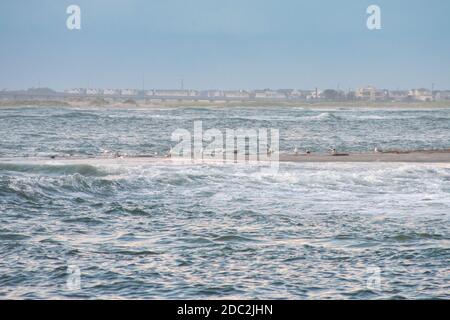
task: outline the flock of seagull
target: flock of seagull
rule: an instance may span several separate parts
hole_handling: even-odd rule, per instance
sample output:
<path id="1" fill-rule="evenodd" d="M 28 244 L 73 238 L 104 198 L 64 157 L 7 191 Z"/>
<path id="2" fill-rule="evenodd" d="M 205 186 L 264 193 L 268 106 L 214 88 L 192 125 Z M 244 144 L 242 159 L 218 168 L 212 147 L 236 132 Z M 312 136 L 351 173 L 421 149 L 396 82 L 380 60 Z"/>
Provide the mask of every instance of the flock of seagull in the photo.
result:
<path id="1" fill-rule="evenodd" d="M 217 149 L 210 151 L 207 155 L 214 157 L 217 154 L 222 154 L 226 152 L 223 148 L 221 149 Z M 294 155 L 310 155 L 311 151 L 306 149 L 304 153 L 300 153 L 299 149 L 296 146 L 293 151 Z M 128 154 L 119 152 L 118 151 L 114 153 L 114 158 L 123 158 L 128 156 Z M 338 153 L 336 148 L 330 148 L 329 151 L 330 155 L 347 155 L 349 154 Z M 169 150 L 164 156 L 167 157 L 172 157 L 174 154 L 173 148 L 171 146 Z M 267 149 L 267 155 L 271 156 L 274 152 L 268 144 Z M 380 148 L 375 148 L 373 153 L 381 153 L 383 152 Z M 154 152 L 154 153 L 148 156 L 158 157 L 158 152 Z M 200 154 L 205 154 L 203 148 L 200 149 Z M 50 158 L 55 159 L 57 155 L 51 155 Z M 238 149 L 234 149 L 234 154 L 238 153 Z M 103 153 L 110 153 L 106 150 L 103 150 Z M 72 157 L 72 154 L 68 155 Z"/>
<path id="2" fill-rule="evenodd" d="M 219 154 L 220 154 L 224 153 L 224 149 L 216 149 L 218 150 L 213 150 L 207 155 L 211 156 L 215 156 L 217 152 Z M 328 152 L 332 155 L 341 155 L 341 154 L 337 152 L 336 148 L 330 148 Z M 170 158 L 173 154 L 173 150 L 171 146 L 168 152 L 165 156 Z M 267 154 L 270 155 L 274 153 L 274 152 L 270 146 L 267 146 Z M 296 146 L 294 149 L 294 155 L 298 155 L 300 154 L 299 150 Z M 375 153 L 382 153 L 382 150 L 376 147 L 374 150 Z M 308 155 L 312 153 L 311 152 L 310 150 L 305 150 L 304 155 Z M 204 150 L 202 147 L 200 150 L 200 154 L 204 154 Z M 234 154 L 238 153 L 238 149 L 234 149 Z M 157 153 L 154 154 L 157 155 Z"/>

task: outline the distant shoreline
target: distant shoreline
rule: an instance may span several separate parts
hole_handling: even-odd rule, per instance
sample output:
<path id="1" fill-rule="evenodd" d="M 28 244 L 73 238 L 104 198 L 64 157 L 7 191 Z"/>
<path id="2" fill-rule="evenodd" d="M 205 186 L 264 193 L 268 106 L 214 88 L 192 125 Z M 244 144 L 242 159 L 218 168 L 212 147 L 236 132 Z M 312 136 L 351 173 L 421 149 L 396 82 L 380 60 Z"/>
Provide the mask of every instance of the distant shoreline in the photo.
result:
<path id="1" fill-rule="evenodd" d="M 0 108 L 25 107 L 62 107 L 85 108 L 140 108 L 145 109 L 175 107 L 254 107 L 258 108 L 269 107 L 296 107 L 316 109 L 335 108 L 381 108 L 404 109 L 421 109 L 450 108 L 450 101 L 419 102 L 363 101 L 318 101 L 314 102 L 298 101 L 231 101 L 187 101 L 179 100 L 153 101 L 131 100 L 118 102 L 114 101 L 109 101 L 102 99 L 78 98 L 76 99 L 48 100 L 13 100 L 15 99 L 0 100 Z"/>

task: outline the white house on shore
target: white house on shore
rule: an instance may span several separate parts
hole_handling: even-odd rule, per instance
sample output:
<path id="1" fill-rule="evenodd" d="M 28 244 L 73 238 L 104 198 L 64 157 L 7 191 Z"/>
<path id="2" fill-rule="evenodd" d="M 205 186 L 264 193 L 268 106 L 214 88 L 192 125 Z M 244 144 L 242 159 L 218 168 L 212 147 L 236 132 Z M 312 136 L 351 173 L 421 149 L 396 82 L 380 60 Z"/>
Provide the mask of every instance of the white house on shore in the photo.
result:
<path id="1" fill-rule="evenodd" d="M 281 92 L 275 91 L 268 89 L 264 89 L 266 90 L 255 90 L 254 92 L 255 98 L 274 99 L 285 99 L 287 98 L 286 94 L 285 94 Z"/>
<path id="2" fill-rule="evenodd" d="M 172 97 L 176 98 L 181 97 L 192 97 L 197 95 L 197 94 L 195 90 L 153 90 L 153 95 L 156 96 Z"/>
<path id="3" fill-rule="evenodd" d="M 243 98 L 245 99 L 250 97 L 250 93 L 244 90 L 230 90 L 226 91 L 223 91 L 223 93 L 224 97 L 229 98 Z"/>
<path id="4" fill-rule="evenodd" d="M 115 89 L 104 89 L 103 91 L 103 95 L 116 95 L 120 94 L 120 91 Z"/>
<path id="5" fill-rule="evenodd" d="M 388 96 L 389 94 L 389 99 L 395 101 L 403 101 L 407 99 L 408 99 L 409 93 L 408 91 L 404 90 L 390 90 Z"/>
<path id="6" fill-rule="evenodd" d="M 121 95 L 128 96 L 134 96 L 138 94 L 138 91 L 134 89 L 122 89 L 120 92 Z"/>
<path id="7" fill-rule="evenodd" d="M 431 91 L 427 89 L 422 88 L 420 89 L 416 89 L 410 90 L 409 95 L 413 100 L 420 101 L 428 102 L 429 101 L 433 101 L 433 95 Z"/>
<path id="8" fill-rule="evenodd" d="M 309 100 L 315 100 L 320 98 L 322 94 L 322 91 L 320 90 L 317 89 L 313 90 L 309 90 L 306 94 L 306 99 Z"/>
<path id="9" fill-rule="evenodd" d="M 389 92 L 388 90 L 382 90 L 378 89 L 373 86 L 365 86 L 367 87 L 359 88 L 355 93 L 355 97 L 358 99 L 375 101 L 384 100 L 388 98 Z"/>
<path id="10" fill-rule="evenodd" d="M 86 94 L 86 89 L 80 88 L 76 88 L 72 89 L 68 89 L 63 92 L 70 94 L 75 94 L 79 95 Z"/>
<path id="11" fill-rule="evenodd" d="M 200 95 L 206 97 L 215 98 L 219 98 L 224 96 L 224 95 L 223 91 L 219 90 L 205 90 L 207 91 L 202 91 Z"/>
<path id="12" fill-rule="evenodd" d="M 103 90 L 101 89 L 88 88 L 87 90 L 86 88 L 86 94 L 89 95 L 99 95 L 103 94 Z"/>

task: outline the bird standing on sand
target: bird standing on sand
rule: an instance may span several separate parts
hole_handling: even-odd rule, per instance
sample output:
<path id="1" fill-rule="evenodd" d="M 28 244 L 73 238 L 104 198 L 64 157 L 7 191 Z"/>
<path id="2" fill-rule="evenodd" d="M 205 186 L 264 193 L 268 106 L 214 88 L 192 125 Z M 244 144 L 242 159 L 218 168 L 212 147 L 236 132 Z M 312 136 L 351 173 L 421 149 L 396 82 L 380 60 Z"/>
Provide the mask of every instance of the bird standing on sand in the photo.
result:
<path id="1" fill-rule="evenodd" d="M 173 152 L 171 145 L 168 152 L 166 155 L 166 157 L 171 157 L 172 156 L 172 152 Z"/>
<path id="2" fill-rule="evenodd" d="M 337 153 L 337 152 L 335 148 L 331 148 L 330 151 L 332 155 L 338 154 Z"/>
<path id="3" fill-rule="evenodd" d="M 294 149 L 294 154 L 297 155 L 298 155 L 298 149 L 296 146 Z"/>

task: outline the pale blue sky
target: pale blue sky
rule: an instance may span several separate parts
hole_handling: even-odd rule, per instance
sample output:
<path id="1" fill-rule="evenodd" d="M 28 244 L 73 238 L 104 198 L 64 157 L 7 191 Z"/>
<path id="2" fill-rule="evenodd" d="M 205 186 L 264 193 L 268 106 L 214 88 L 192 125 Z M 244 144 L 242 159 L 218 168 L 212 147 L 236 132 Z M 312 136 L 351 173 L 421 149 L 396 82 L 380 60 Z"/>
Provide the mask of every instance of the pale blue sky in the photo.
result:
<path id="1" fill-rule="evenodd" d="M 141 88 L 144 74 L 146 88 L 178 88 L 180 78 L 184 77 L 185 87 L 197 89 L 236 88 L 336 88 L 349 89 L 369 84 L 389 88 L 430 87 L 433 81 L 437 88 L 450 88 L 450 0 L 316 0 L 312 1 L 290 0 L 190 0 L 70 0 L 1 0 L 0 8 L 0 88 L 23 88 L 41 85 L 61 89 L 72 87 L 122 87 Z M 82 31 L 69 31 L 66 27 L 66 7 L 71 4 L 80 5 L 82 12 Z M 380 5 L 382 12 L 382 30 L 370 31 L 366 28 L 366 8 L 371 4 Z"/>

